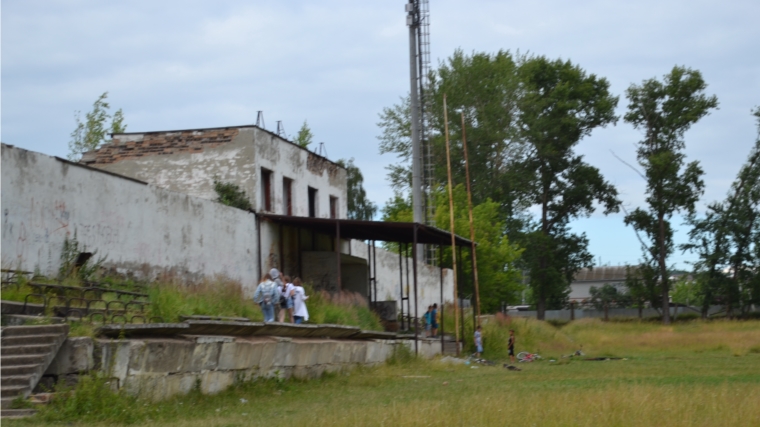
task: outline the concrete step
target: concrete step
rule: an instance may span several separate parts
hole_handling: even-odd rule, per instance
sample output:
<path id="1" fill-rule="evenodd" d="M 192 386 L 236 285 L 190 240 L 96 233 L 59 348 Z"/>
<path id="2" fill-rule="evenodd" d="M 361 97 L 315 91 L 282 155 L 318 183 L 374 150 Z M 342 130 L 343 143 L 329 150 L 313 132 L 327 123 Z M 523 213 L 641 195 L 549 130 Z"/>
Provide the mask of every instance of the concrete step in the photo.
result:
<path id="1" fill-rule="evenodd" d="M 0 354 L 4 356 L 19 355 L 33 355 L 46 354 L 54 350 L 56 346 L 53 342 L 49 344 L 21 345 L 11 345 L 13 346 L 3 345 L 0 349 Z"/>
<path id="2" fill-rule="evenodd" d="M 25 418 L 32 416 L 38 412 L 34 409 L 2 409 L 0 412 L 0 418 L 4 420 Z"/>
<path id="3" fill-rule="evenodd" d="M 0 388 L 0 396 L 3 398 L 8 398 L 6 397 L 14 398 L 19 395 L 30 391 L 29 385 L 25 385 L 7 386 L 3 384 Z"/>
<path id="4" fill-rule="evenodd" d="M 22 365 L 10 366 L 2 365 L 0 368 L 0 372 L 3 378 L 7 376 L 29 375 L 38 374 L 41 367 L 41 365 L 37 364 L 32 364 L 30 365 Z"/>
<path id="5" fill-rule="evenodd" d="M 47 344 L 52 344 L 58 341 L 60 337 L 60 334 L 42 334 L 40 335 L 18 335 L 6 337 L 2 337 L 2 346 L 32 345 Z"/>
<path id="6" fill-rule="evenodd" d="M 64 334 L 68 332 L 68 325 L 64 324 L 53 324 L 49 325 L 36 325 L 14 326 L 10 326 L 2 328 L 2 337 L 8 337 L 22 335 L 34 335 L 57 334 Z"/>
<path id="7" fill-rule="evenodd" d="M 28 374 L 24 375 L 14 375 L 2 376 L 1 381 L 2 386 L 30 385 L 32 378 L 32 374 Z"/>
<path id="8" fill-rule="evenodd" d="M 23 365 L 38 365 L 45 364 L 47 360 L 47 354 L 36 354 L 30 355 L 16 355 L 8 356 L 4 355 L 0 356 L 0 363 L 3 368 L 12 366 Z"/>

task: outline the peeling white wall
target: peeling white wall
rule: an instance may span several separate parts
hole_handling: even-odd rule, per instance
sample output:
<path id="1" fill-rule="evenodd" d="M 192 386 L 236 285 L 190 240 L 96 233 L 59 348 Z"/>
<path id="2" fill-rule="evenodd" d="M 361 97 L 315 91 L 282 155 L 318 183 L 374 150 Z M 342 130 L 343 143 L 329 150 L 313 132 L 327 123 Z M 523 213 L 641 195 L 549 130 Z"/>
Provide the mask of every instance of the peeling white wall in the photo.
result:
<path id="1" fill-rule="evenodd" d="M 109 164 L 95 164 L 91 166 L 141 180 L 167 189 L 215 201 L 217 197 L 213 187 L 213 181 L 216 176 L 222 181 L 235 183 L 245 190 L 256 212 L 264 212 L 261 187 L 261 168 L 272 171 L 272 214 L 287 214 L 283 197 L 283 177 L 293 180 L 292 188 L 293 216 L 308 216 L 308 186 L 317 189 L 317 217 L 329 218 L 330 196 L 338 198 L 339 218 L 347 218 L 346 171 L 333 163 L 271 133 L 255 127 L 241 127 L 237 136 L 229 142 L 213 147 L 207 147 L 196 153 L 175 153 L 168 155 L 150 155 L 139 158 L 128 158 Z M 142 140 L 143 134 L 120 135 L 119 140 Z"/>
<path id="2" fill-rule="evenodd" d="M 221 274 L 245 283 L 256 283 L 257 255 L 255 218 L 253 214 L 211 201 L 147 185 L 59 160 L 52 157 L 2 144 L 2 268 L 18 268 L 31 271 L 38 269 L 45 275 L 56 275 L 59 267 L 61 249 L 65 238 L 75 236 L 89 250 L 108 257 L 105 266 L 152 277 L 165 273 L 190 281 Z"/>
<path id="3" fill-rule="evenodd" d="M 407 260 L 402 256 L 403 264 L 402 270 L 399 269 L 399 257 L 397 253 L 389 252 L 380 247 L 379 242 L 376 251 L 377 301 L 392 300 L 401 301 L 402 288 L 400 281 L 403 280 L 403 292 L 410 295 L 410 302 L 409 306 L 414 317 L 413 261 L 409 258 L 408 263 L 409 277 L 407 290 Z M 417 303 L 417 316 L 422 317 L 426 311 L 428 306 L 436 303 L 441 307 L 441 269 L 437 267 L 428 265 L 423 262 L 417 262 L 418 274 Z M 453 273 L 452 269 L 444 268 L 442 280 L 443 290 L 443 302 L 454 302 Z M 353 240 L 351 249 L 352 255 L 360 258 L 367 259 L 368 245 L 364 242 Z M 406 302 L 404 302 L 404 314 L 408 314 Z M 399 271 L 402 271 L 402 277 L 399 276 Z"/>

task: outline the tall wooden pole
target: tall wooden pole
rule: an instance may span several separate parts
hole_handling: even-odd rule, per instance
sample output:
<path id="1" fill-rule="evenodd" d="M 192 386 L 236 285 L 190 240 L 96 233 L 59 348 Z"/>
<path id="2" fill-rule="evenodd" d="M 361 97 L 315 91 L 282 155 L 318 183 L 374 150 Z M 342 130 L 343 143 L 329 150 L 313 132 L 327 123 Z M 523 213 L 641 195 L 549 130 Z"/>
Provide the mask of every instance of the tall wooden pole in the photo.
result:
<path id="1" fill-rule="evenodd" d="M 462 130 L 462 137 L 465 163 L 466 173 L 466 184 L 468 200 L 471 248 L 474 283 L 476 299 L 477 324 L 473 326 L 476 327 L 480 324 L 481 313 L 480 306 L 479 287 L 476 250 L 474 226 L 473 215 L 473 211 L 469 168 L 468 153 L 466 139 L 466 128 L 464 114 L 461 112 Z"/>
<path id="2" fill-rule="evenodd" d="M 456 252 L 455 229 L 454 212 L 453 189 L 450 154 L 450 149 L 446 98 L 446 94 L 444 94 L 443 99 L 444 120 L 447 162 L 448 184 L 450 216 L 450 226 L 452 250 L 453 283 L 454 285 L 454 302 L 455 324 L 455 337 L 456 355 L 459 356 L 459 325 L 458 306 L 457 273 Z"/>

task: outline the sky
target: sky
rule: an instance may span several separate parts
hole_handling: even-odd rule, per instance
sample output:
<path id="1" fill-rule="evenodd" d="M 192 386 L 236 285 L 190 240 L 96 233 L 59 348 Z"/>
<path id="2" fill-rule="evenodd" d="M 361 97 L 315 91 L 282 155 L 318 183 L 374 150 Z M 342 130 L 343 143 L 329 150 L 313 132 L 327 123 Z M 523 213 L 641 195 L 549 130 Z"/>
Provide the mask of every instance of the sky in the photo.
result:
<path id="1" fill-rule="evenodd" d="M 353 157 L 363 173 L 368 197 L 381 207 L 392 196 L 384 167 L 396 161 L 393 155 L 378 155 L 378 114 L 409 91 L 408 30 L 405 23 L 404 1 L 227 1 L 179 1 L 1 0 L 0 5 L 0 139 L 8 144 L 60 157 L 66 156 L 76 110 L 86 113 L 100 94 L 107 91 L 112 110 L 122 108 L 130 132 L 232 126 L 254 123 L 258 111 L 263 111 L 266 128 L 274 131 L 279 120 L 292 138 L 305 120 L 331 160 Z M 749 110 L 760 103 L 760 4 L 757 0 L 689 1 L 668 0 L 627 2 L 597 1 L 472 1 L 432 0 L 430 6 L 430 31 L 432 67 L 445 60 L 458 48 L 467 53 L 506 50 L 569 60 L 591 73 L 609 79 L 612 93 L 620 96 L 618 115 L 624 114 L 627 104 L 624 91 L 632 84 L 668 73 L 677 64 L 700 70 L 708 86 L 707 93 L 717 95 L 720 106 L 686 133 L 687 160 L 698 160 L 705 171 L 706 190 L 697 209 L 724 197 L 758 134 Z M 598 131 L 581 141 L 576 150 L 618 188 L 627 210 L 645 205 L 645 182 L 612 154 L 635 164 L 635 146 L 642 134 L 623 121 Z M 598 213 L 571 223 L 574 230 L 587 233 L 596 262 L 613 265 L 638 262 L 641 250 L 633 230 L 623 224 L 623 213 L 606 217 Z M 670 262 L 683 269 L 694 256 L 677 252 Z M 686 227 L 679 227 L 675 243 L 686 242 Z"/>

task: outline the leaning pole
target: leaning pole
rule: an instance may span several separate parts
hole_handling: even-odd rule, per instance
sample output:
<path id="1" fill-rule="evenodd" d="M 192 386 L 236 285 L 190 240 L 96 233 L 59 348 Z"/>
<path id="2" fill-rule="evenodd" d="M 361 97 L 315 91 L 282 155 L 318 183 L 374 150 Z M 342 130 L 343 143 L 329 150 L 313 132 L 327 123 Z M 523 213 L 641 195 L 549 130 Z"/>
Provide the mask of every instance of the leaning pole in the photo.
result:
<path id="1" fill-rule="evenodd" d="M 471 255 L 473 267 L 474 285 L 475 289 L 477 321 L 474 327 L 480 326 L 481 313 L 480 304 L 479 285 L 477 263 L 476 247 L 474 229 L 471 184 L 469 170 L 469 164 L 466 137 L 466 128 L 464 115 L 462 111 L 461 115 L 462 127 L 462 137 L 466 174 L 466 184 L 468 200 L 469 219 L 471 248 Z"/>
<path id="2" fill-rule="evenodd" d="M 450 227 L 452 251 L 453 282 L 454 286 L 455 339 L 456 354 L 458 357 L 460 353 L 459 346 L 459 328 L 458 303 L 457 280 L 457 274 L 455 230 L 454 213 L 453 190 L 450 153 L 450 149 L 448 125 L 446 95 L 444 93 L 443 100 L 444 120 L 447 162 L 448 184 L 450 216 Z"/>

